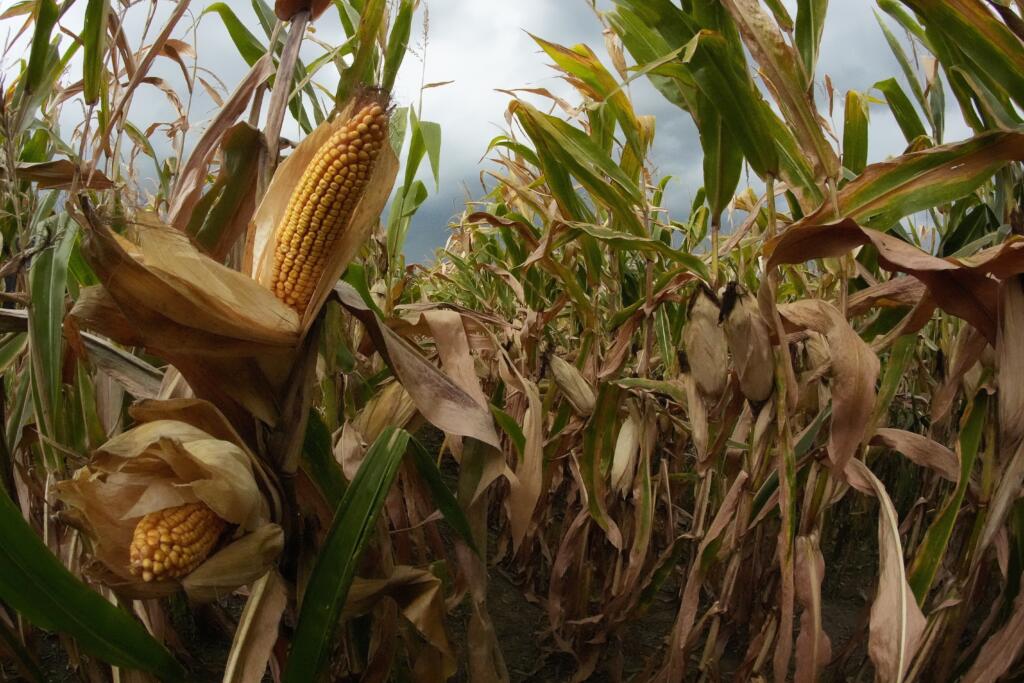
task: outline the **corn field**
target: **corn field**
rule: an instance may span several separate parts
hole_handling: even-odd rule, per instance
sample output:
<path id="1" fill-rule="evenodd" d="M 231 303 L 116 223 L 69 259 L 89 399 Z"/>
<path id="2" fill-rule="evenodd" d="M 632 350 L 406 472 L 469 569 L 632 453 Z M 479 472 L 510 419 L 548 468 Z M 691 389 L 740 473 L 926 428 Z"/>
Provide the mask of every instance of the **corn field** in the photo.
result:
<path id="1" fill-rule="evenodd" d="M 112 682 L 508 681 L 903 681 L 1024 681 L 1024 2 L 1012 0 L 865 0 L 901 69 L 865 91 L 839 90 L 818 67 L 829 0 L 585 0 L 604 29 L 583 45 L 548 42 L 542 26 L 525 26 L 538 50 L 515 58 L 544 61 L 574 93 L 568 99 L 540 87 L 508 91 L 503 130 L 481 154 L 481 190 L 447 226 L 448 240 L 429 263 L 407 263 L 405 242 L 438 174 L 443 132 L 420 101 L 397 101 L 395 79 L 425 57 L 414 30 L 430 7 L 419 0 L 251 0 L 258 25 L 242 22 L 236 3 L 151 0 L 17 0 L 0 10 L 4 68 L 0 91 L 0 669 L 3 680 Z M 651 161 L 657 125 L 631 93 L 644 80 L 699 132 L 701 186 L 676 189 Z M 248 67 L 239 81 L 225 83 L 195 43 L 197 21 L 216 26 Z M 867 148 L 883 119 L 897 123 L 906 148 L 871 164 Z M 144 98 L 166 99 L 173 120 L 143 125 L 137 116 Z M 326 42 L 315 28 L 340 21 L 345 40 Z M 693 198 L 686 215 L 670 215 L 673 191 Z M 968 137 L 946 139 L 951 113 L 965 121 Z"/>

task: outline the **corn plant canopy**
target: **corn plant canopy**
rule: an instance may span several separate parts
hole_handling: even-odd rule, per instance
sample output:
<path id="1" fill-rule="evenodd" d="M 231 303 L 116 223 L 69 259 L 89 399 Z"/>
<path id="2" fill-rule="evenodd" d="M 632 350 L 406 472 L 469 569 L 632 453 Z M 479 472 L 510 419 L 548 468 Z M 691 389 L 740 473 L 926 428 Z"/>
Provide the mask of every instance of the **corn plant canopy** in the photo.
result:
<path id="1" fill-rule="evenodd" d="M 417 0 L 251 1 L 252 23 L 235 3 L 18 0 L 0 12 L 5 31 L 0 106 L 0 669 L 15 680 L 432 681 L 1003 681 L 1024 679 L 1024 7 L 1015 0 L 876 0 L 874 17 L 898 73 L 870 73 L 869 90 L 846 90 L 818 67 L 833 18 L 828 0 L 622 0 L 588 3 L 600 28 L 586 44 L 559 45 L 541 24 L 523 26 L 538 52 L 513 58 L 548 63 L 563 87 L 506 90 L 504 128 L 483 151 L 480 189 L 448 223 L 447 240 L 428 263 L 407 263 L 406 242 L 430 196 L 440 194 L 444 128 L 394 84 L 429 53 L 427 3 Z M 677 187 L 651 161 L 673 127 L 693 124 L 700 149 L 695 186 Z M 234 83 L 197 48 L 194 21 L 215 26 L 246 68 Z M 157 94 L 173 112 L 171 121 L 146 122 L 140 100 Z M 869 154 L 889 123 L 901 141 L 884 160 Z M 656 120 L 636 94 L 644 80 L 664 103 Z"/>

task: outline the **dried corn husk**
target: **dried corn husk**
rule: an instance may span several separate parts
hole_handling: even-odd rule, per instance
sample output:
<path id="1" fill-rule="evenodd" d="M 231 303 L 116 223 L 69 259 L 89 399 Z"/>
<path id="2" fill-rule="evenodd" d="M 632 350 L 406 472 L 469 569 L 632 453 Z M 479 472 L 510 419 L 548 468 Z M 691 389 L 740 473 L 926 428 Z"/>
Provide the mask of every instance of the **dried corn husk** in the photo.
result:
<path id="1" fill-rule="evenodd" d="M 373 443 L 382 432 L 389 426 L 404 427 L 416 412 L 416 407 L 410 395 L 402 385 L 396 381 L 386 385 L 366 403 L 352 421 L 352 425 L 358 432 L 366 444 Z"/>
<path id="2" fill-rule="evenodd" d="M 257 282 L 270 289 L 277 239 L 289 201 L 304 172 L 318 150 L 356 112 L 369 100 L 373 99 L 386 106 L 386 97 L 374 92 L 364 92 L 355 95 L 334 120 L 322 124 L 301 142 L 287 159 L 278 167 L 263 199 L 256 211 L 248 235 L 245 260 L 248 265 L 248 271 Z M 302 320 L 303 329 L 307 328 L 328 297 L 335 283 L 370 235 L 390 194 L 398 169 L 399 162 L 390 144 L 385 143 L 374 166 L 364 193 L 335 243 Z"/>
<path id="3" fill-rule="evenodd" d="M 398 163 L 390 144 L 382 148 L 367 188 L 334 247 L 310 303 L 299 313 L 277 299 L 269 289 L 270 267 L 282 215 L 299 178 L 317 150 L 368 95 L 355 96 L 337 118 L 320 126 L 280 165 L 251 224 L 246 243 L 250 266 L 245 273 L 233 270 L 202 254 L 182 232 L 164 224 L 153 214 L 140 213 L 124 222 L 120 235 L 86 205 L 73 215 L 85 228 L 83 252 L 103 286 L 85 291 L 70 314 L 83 328 L 104 334 L 122 343 L 141 346 L 173 363 L 198 395 L 213 402 L 238 424 L 248 413 L 273 426 L 280 419 L 278 401 L 295 359 L 295 352 L 344 268 L 353 258 L 376 223 L 392 188 Z"/>
<path id="4" fill-rule="evenodd" d="M 192 573 L 203 571 L 204 585 L 216 584 L 221 595 L 264 575 L 280 550 L 281 529 L 273 521 L 279 507 L 262 467 L 233 434 L 224 419 L 198 401 L 180 400 L 167 402 L 149 401 L 142 407 L 141 416 L 153 418 L 109 440 L 92 454 L 91 460 L 68 480 L 58 484 L 58 494 L 68 507 L 66 517 L 92 540 L 92 555 L 99 565 L 96 573 L 102 582 L 128 596 L 150 597 L 173 593 L 180 584 L 176 581 L 144 582 L 131 573 L 128 550 L 134 529 L 144 514 L 191 503 L 204 503 L 232 528 L 211 556 Z M 196 416 L 198 422 L 219 432 L 216 436 L 182 419 L 160 419 L 161 415 Z M 254 547 L 253 533 L 263 540 Z M 209 562 L 222 570 L 211 573 Z M 191 573 L 182 579 L 183 586 Z"/>
<path id="5" fill-rule="evenodd" d="M 616 441 L 611 470 L 611 484 L 614 490 L 621 494 L 628 492 L 633 479 L 640 443 L 640 432 L 639 421 L 632 411 L 622 424 Z"/>
<path id="6" fill-rule="evenodd" d="M 683 341 L 691 374 L 704 399 L 717 399 L 724 391 L 728 377 L 729 361 L 725 333 L 719 324 L 719 305 L 716 296 L 709 290 L 701 286 L 691 300 L 689 318 L 683 330 Z"/>
<path id="7" fill-rule="evenodd" d="M 592 414 L 596 403 L 596 399 L 593 389 L 576 367 L 556 355 L 551 355 L 550 365 L 555 382 L 559 389 L 572 405 L 576 412 L 582 416 L 587 417 Z"/>
<path id="8" fill-rule="evenodd" d="M 736 283 L 731 283 L 727 289 L 721 314 L 728 345 L 739 380 L 741 391 L 747 399 L 753 402 L 763 402 L 770 396 L 774 383 L 774 361 L 768 327 L 761 315 L 756 301 L 752 295 Z"/>

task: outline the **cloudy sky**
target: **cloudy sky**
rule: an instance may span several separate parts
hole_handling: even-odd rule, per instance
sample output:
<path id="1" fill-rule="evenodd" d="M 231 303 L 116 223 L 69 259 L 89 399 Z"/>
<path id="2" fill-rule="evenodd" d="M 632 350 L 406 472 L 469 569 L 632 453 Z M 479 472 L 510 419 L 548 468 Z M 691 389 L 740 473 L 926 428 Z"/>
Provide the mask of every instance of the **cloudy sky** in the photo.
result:
<path id="1" fill-rule="evenodd" d="M 406 249 L 410 261 L 427 261 L 446 238 L 448 221 L 459 214 L 466 199 L 481 196 L 480 173 L 488 164 L 480 161 L 489 141 L 503 130 L 509 96 L 497 90 L 539 86 L 571 98 L 571 91 L 550 67 L 529 33 L 566 45 L 587 42 L 608 65 L 599 21 L 587 0 L 424 0 L 411 43 L 412 49 L 400 74 L 395 93 L 399 104 L 416 103 L 422 83 L 454 81 L 448 85 L 423 91 L 423 118 L 439 122 L 442 127 L 441 180 L 439 191 L 428 181 L 432 194 L 413 222 Z M 869 91 L 875 82 L 900 72 L 877 24 L 875 0 L 835 0 L 830 3 L 817 76 L 829 75 L 837 91 L 833 128 L 841 136 L 843 95 L 847 89 Z M 695 129 L 688 115 L 668 103 L 644 79 L 633 82 L 630 91 L 639 114 L 656 115 L 657 135 L 651 161 L 661 175 L 672 175 L 665 201 L 674 217 L 682 218 L 701 183 L 700 150 Z M 193 0 L 189 20 L 177 34 L 197 48 L 199 64 L 217 75 L 230 90 L 246 71 L 218 16 L 203 12 L 211 0 Z M 904 138 L 884 105 L 873 106 L 869 158 L 871 162 L 901 152 Z M 150 88 L 133 103 L 132 116 L 136 123 L 175 119 L 174 110 L 158 90 Z M 315 24 L 315 39 L 336 46 L 343 35 L 336 13 L 329 11 Z M 249 0 L 228 0 L 227 4 L 255 34 L 264 37 Z M 215 104 L 198 90 L 190 109 L 195 121 L 213 114 Z M 955 140 L 969 134 L 958 114 L 947 114 L 947 140 Z M 130 17 L 129 30 L 141 32 L 149 3 L 140 1 Z M 158 63 L 156 74 L 175 84 L 182 82 L 176 64 Z M 161 1 L 149 35 L 157 32 L 172 3 Z M 79 2 L 62 22 L 76 30 L 81 24 Z M 66 109 L 61 119 L 66 128 L 81 120 L 81 110 Z M 323 52 L 308 40 L 302 56 L 310 60 Z M 153 138 L 158 150 L 170 150 L 158 131 Z M 336 82 L 329 67 L 322 72 L 329 88 Z M 286 122 L 285 135 L 298 134 L 294 122 Z M 611 0 L 599 0 L 598 9 L 608 8 Z M 78 79 L 74 62 L 67 77 Z M 819 87 L 818 104 L 823 107 L 825 98 Z M 795 12 L 796 0 L 783 0 Z M 424 40 L 423 19 L 429 17 Z"/>

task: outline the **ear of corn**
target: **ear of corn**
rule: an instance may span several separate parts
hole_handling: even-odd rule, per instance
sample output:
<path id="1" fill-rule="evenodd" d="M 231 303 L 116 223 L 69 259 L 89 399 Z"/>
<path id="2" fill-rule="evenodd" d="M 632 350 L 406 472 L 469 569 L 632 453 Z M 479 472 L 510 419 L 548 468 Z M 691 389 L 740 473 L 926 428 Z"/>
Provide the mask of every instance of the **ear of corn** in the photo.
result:
<path id="1" fill-rule="evenodd" d="M 724 332 L 719 325 L 719 307 L 713 293 L 702 287 L 695 294 L 690 307 L 689 318 L 683 330 L 683 340 L 689 366 L 693 377 L 701 394 L 708 399 L 717 399 L 724 391 L 728 377 L 729 366 L 727 345 Z"/>
<path id="2" fill-rule="evenodd" d="M 163 509 L 145 515 L 136 526 L 130 548 L 130 565 L 133 574 L 140 575 L 146 582 L 179 578 L 188 574 L 207 558 L 227 525 L 217 514 L 204 503 L 192 503 Z"/>
<path id="3" fill-rule="evenodd" d="M 554 354 L 550 361 L 555 383 L 573 406 L 577 413 L 585 417 L 592 414 L 596 403 L 596 399 L 593 389 L 576 367 Z"/>
<path id="4" fill-rule="evenodd" d="M 348 122 L 339 128 L 315 154 L 290 198 L 277 240 L 271 287 L 277 297 L 301 313 L 307 305 L 326 266 L 328 258 L 343 228 L 349 221 L 364 191 L 385 140 L 387 125 L 387 115 L 383 106 L 375 101 L 362 107 Z"/>
<path id="5" fill-rule="evenodd" d="M 729 283 L 725 298 L 727 304 L 722 307 L 722 317 L 725 334 L 739 380 L 741 391 L 747 399 L 756 403 L 764 401 L 770 396 L 774 385 L 774 367 L 773 354 L 768 327 L 760 312 L 756 301 L 750 293 L 736 283 Z"/>

